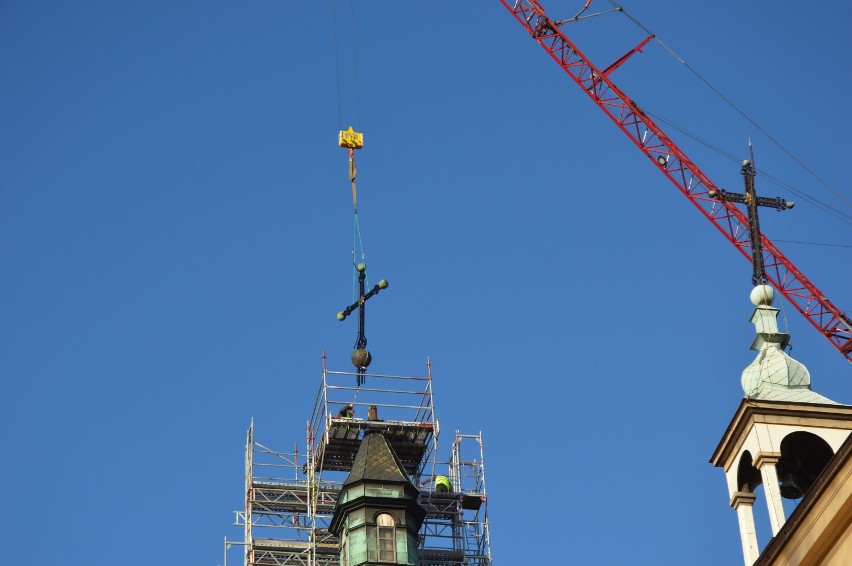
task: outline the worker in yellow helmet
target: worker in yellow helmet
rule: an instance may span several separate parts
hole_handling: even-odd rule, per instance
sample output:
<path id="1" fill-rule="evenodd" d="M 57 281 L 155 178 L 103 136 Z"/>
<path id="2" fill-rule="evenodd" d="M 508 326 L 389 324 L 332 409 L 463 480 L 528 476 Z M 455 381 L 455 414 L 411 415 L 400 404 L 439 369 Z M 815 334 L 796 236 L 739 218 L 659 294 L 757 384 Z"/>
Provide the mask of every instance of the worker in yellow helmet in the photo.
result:
<path id="1" fill-rule="evenodd" d="M 446 476 L 442 475 L 434 475 L 423 481 L 420 485 L 421 488 L 430 482 L 434 482 L 435 488 L 436 493 L 449 493 L 451 490 L 451 485 L 449 480 Z"/>

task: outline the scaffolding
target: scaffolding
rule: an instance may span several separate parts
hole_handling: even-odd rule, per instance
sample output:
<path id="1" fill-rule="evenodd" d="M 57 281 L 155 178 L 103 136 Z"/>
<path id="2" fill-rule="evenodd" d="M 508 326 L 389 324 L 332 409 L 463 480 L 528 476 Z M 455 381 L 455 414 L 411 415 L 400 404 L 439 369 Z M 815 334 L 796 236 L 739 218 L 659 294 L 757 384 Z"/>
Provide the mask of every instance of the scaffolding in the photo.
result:
<path id="1" fill-rule="evenodd" d="M 420 485 L 422 477 L 446 474 L 453 488 L 448 494 L 421 486 L 419 503 L 427 512 L 418 537 L 419 566 L 492 566 L 491 557 L 482 435 L 465 435 L 456 431 L 448 461 L 438 462 L 439 421 L 435 418 L 430 368 L 425 377 L 366 374 L 367 382 L 358 388 L 355 373 L 328 371 L 324 362 L 321 383 L 310 418 L 306 423 L 305 450 L 300 454 L 297 444 L 290 453 L 273 450 L 256 441 L 253 420 L 247 432 L 245 455 L 245 508 L 235 512 L 235 524 L 244 528 L 244 542 L 225 541 L 225 566 L 230 546 L 237 545 L 244 548 L 244 566 L 339 566 L 338 540 L 328 529 L 343 482 L 349 472 L 365 432 L 373 430 L 382 431 L 414 485 Z M 351 404 L 355 415 L 345 417 L 341 410 Z"/>

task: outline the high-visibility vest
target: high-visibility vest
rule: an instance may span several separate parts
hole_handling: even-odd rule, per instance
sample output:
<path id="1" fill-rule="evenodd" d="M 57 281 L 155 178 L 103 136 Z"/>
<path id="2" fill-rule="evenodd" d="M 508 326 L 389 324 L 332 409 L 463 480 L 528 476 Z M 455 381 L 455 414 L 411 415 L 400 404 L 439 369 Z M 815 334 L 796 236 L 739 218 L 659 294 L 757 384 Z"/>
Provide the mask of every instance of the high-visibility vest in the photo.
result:
<path id="1" fill-rule="evenodd" d="M 447 490 L 448 492 L 451 491 L 451 485 L 447 477 L 441 475 L 437 475 L 435 479 L 434 485 L 439 486 L 443 485 Z"/>

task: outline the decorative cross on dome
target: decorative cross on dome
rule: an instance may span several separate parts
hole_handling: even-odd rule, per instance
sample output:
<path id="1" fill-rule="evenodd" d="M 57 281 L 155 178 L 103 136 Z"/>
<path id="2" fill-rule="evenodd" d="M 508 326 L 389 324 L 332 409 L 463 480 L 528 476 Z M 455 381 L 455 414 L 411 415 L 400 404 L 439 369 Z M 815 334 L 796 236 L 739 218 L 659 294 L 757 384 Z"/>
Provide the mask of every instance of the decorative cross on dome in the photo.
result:
<path id="1" fill-rule="evenodd" d="M 752 285 L 762 285 L 768 282 L 765 273 L 758 213 L 758 207 L 761 206 L 774 208 L 780 211 L 792 208 L 795 203 L 787 201 L 780 197 L 775 198 L 761 197 L 756 195 L 754 183 L 755 172 L 752 153 L 752 160 L 744 160 L 741 170 L 745 185 L 745 194 L 734 193 L 723 190 L 708 190 L 708 196 L 723 201 L 739 203 L 745 203 L 747 207 L 753 268 Z"/>
<path id="2" fill-rule="evenodd" d="M 363 262 L 355 266 L 358 272 L 359 288 L 359 296 L 356 302 L 337 314 L 337 319 L 341 321 L 345 320 L 354 310 L 358 309 L 359 313 L 359 325 L 357 338 L 354 350 L 351 357 L 353 365 L 357 368 L 358 377 L 357 381 L 358 387 L 364 383 L 364 374 L 372 359 L 370 352 L 366 349 L 367 341 L 365 334 L 365 309 L 366 301 L 384 289 L 388 287 L 388 282 L 383 279 L 368 292 L 365 292 L 366 266 Z"/>

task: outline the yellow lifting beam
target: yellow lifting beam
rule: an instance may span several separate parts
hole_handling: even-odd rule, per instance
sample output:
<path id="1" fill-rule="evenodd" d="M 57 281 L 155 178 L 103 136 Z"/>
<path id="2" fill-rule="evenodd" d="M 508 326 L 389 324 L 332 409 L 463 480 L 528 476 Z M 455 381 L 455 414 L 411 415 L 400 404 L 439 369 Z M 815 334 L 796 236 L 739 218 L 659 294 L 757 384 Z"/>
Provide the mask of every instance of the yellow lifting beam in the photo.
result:
<path id="1" fill-rule="evenodd" d="M 356 169 L 356 165 L 354 155 L 354 150 L 363 148 L 363 133 L 357 132 L 356 133 L 351 126 L 346 130 L 339 131 L 339 146 L 348 150 L 349 156 L 349 178 L 352 184 L 353 209 L 357 215 Z"/>

